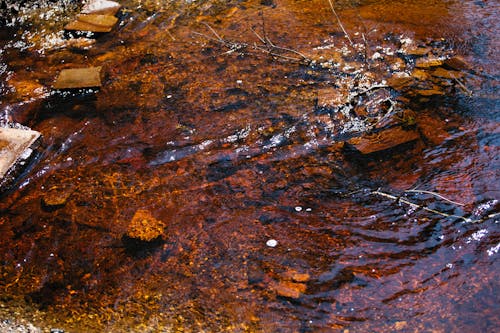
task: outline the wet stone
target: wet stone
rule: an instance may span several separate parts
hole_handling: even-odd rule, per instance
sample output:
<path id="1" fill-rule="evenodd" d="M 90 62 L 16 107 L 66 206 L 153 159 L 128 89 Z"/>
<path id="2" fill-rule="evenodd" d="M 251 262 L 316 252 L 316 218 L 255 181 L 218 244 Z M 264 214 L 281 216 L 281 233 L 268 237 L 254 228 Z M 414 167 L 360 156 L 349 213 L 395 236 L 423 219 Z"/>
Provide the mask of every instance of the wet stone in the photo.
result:
<path id="1" fill-rule="evenodd" d="M 88 14 L 79 15 L 75 21 L 71 22 L 65 26 L 65 30 L 81 31 L 100 32 L 110 32 L 118 20 L 115 16 L 110 15 Z"/>
<path id="2" fill-rule="evenodd" d="M 66 205 L 67 201 L 73 192 L 73 188 L 53 188 L 48 191 L 44 196 L 42 200 L 42 204 L 45 209 L 51 210 L 56 209 L 62 207 Z"/>
<path id="3" fill-rule="evenodd" d="M 348 99 L 348 91 L 337 88 L 331 87 L 333 88 L 326 88 L 318 90 L 317 93 L 318 102 L 317 103 L 319 107 L 326 108 L 335 108 L 341 105 L 345 104 Z"/>
<path id="4" fill-rule="evenodd" d="M 14 175 L 17 168 L 21 168 L 25 164 L 27 159 L 33 154 L 34 150 L 37 146 L 41 135 L 39 132 L 30 130 L 7 128 L 0 128 L 0 185 L 4 185 L 4 183 L 8 182 L 9 178 Z"/>
<path id="5" fill-rule="evenodd" d="M 409 48 L 404 52 L 408 55 L 421 56 L 427 55 L 432 49 L 429 47 L 417 47 L 413 48 Z"/>
<path id="6" fill-rule="evenodd" d="M 418 58 L 415 63 L 415 67 L 420 68 L 427 68 L 436 67 L 440 66 L 444 64 L 444 59 L 442 58 L 428 57 L 430 58 Z"/>
<path id="7" fill-rule="evenodd" d="M 310 279 L 310 275 L 307 273 L 301 273 L 294 270 L 289 270 L 291 271 L 287 271 L 282 275 L 285 280 L 288 280 L 299 283 L 304 283 L 309 281 Z"/>
<path id="8" fill-rule="evenodd" d="M 413 83 L 413 78 L 408 75 L 409 74 L 403 73 L 399 74 L 398 72 L 398 75 L 394 75 L 390 78 L 387 80 L 387 84 L 392 88 L 396 90 L 402 90 L 412 85 Z"/>
<path id="9" fill-rule="evenodd" d="M 441 90 L 435 89 L 423 89 L 421 90 L 417 90 L 414 92 L 418 95 L 423 96 L 428 96 L 426 97 L 433 96 L 437 96 L 446 94 Z"/>
<path id="10" fill-rule="evenodd" d="M 454 56 L 450 58 L 445 60 L 444 64 L 450 68 L 457 70 L 469 70 L 470 68 L 470 66 L 465 59 L 459 56 Z"/>
<path id="11" fill-rule="evenodd" d="M 88 88 L 101 87 L 101 81 L 100 77 L 101 67 L 100 67 L 95 67 L 72 69 L 66 69 L 61 71 L 54 84 L 52 88 L 59 89 L 69 89 Z"/>
<path id="12" fill-rule="evenodd" d="M 81 13 L 84 14 L 90 14 L 111 15 L 115 15 L 121 7 L 121 5 L 115 1 L 99 0 L 91 0 L 86 3 L 82 8 Z"/>
<path id="13" fill-rule="evenodd" d="M 302 294 L 306 291 L 307 287 L 306 284 L 287 281 L 283 281 L 276 283 L 272 284 L 271 288 L 280 296 L 283 297 L 296 299 L 300 298 Z"/>
<path id="14" fill-rule="evenodd" d="M 161 221 L 153 217 L 151 213 L 147 210 L 140 209 L 136 211 L 128 227 L 126 235 L 131 238 L 146 242 L 152 241 L 161 237 L 164 233 L 165 224 Z"/>
<path id="15" fill-rule="evenodd" d="M 443 68 L 439 67 L 440 68 L 437 68 L 433 71 L 431 73 L 432 76 L 447 79 L 455 79 L 460 78 L 464 75 L 460 72 L 451 70 L 447 70 Z"/>
<path id="16" fill-rule="evenodd" d="M 347 142 L 363 154 L 368 154 L 394 148 L 400 145 L 414 141 L 420 138 L 420 136 L 418 132 L 414 130 L 406 130 L 401 127 L 393 127 L 395 128 L 390 128 L 377 133 L 365 135 L 361 137 L 353 138 Z"/>

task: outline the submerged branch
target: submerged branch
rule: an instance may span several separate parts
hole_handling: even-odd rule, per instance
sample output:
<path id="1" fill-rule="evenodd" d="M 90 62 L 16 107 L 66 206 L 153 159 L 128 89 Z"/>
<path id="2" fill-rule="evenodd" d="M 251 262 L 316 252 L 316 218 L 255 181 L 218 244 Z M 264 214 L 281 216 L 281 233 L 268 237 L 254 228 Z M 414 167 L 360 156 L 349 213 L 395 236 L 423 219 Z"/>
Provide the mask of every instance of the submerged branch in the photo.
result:
<path id="1" fill-rule="evenodd" d="M 429 212 L 445 217 L 451 217 L 460 219 L 467 223 L 473 222 L 478 222 L 481 220 L 472 220 L 461 216 L 450 214 L 445 213 L 434 209 L 432 209 L 426 206 L 417 204 L 406 199 L 399 197 L 383 192 L 378 189 L 374 191 L 369 192 L 371 193 L 369 194 L 381 196 L 395 201 L 396 202 L 400 202 L 410 206 L 411 207 L 417 209 L 421 209 L 425 211 Z"/>
<path id="2" fill-rule="evenodd" d="M 253 43 L 254 44 L 232 42 L 222 38 L 217 32 L 217 31 L 208 24 L 204 23 L 215 37 L 212 37 L 202 33 L 196 32 L 193 33 L 219 43 L 230 49 L 225 53 L 229 54 L 242 49 L 253 49 L 275 57 L 291 61 L 308 64 L 312 61 L 309 58 L 300 52 L 292 49 L 275 45 L 267 36 L 260 36 L 253 28 L 251 30 L 259 40 L 261 44 Z M 300 58 L 294 57 L 282 53 L 294 54 L 300 56 Z"/>
<path id="3" fill-rule="evenodd" d="M 415 190 L 407 190 L 404 192 L 409 193 L 422 193 L 432 195 L 450 203 L 453 204 L 461 206 L 465 206 L 465 204 L 454 201 L 447 198 L 437 193 L 430 191 L 423 190 L 419 190 L 413 189 Z"/>
<path id="4" fill-rule="evenodd" d="M 353 47 L 354 49 L 354 44 L 345 28 L 344 27 L 339 17 L 334 8 L 334 6 L 332 0 L 328 0 L 329 3 L 332 11 L 337 20 L 338 24 L 344 33 L 346 38 L 347 38 L 352 48 Z"/>

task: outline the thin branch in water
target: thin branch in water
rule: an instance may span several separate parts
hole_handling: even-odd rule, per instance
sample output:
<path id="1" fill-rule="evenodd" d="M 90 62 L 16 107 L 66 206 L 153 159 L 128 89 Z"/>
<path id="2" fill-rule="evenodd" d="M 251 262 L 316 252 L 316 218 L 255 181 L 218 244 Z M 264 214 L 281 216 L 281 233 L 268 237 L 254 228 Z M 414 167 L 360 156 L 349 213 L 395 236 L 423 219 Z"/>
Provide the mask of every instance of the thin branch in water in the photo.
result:
<path id="1" fill-rule="evenodd" d="M 344 33 L 346 38 L 347 38 L 352 48 L 353 47 L 354 49 L 354 44 L 351 39 L 349 35 L 343 25 L 341 21 L 334 8 L 334 6 L 332 0 L 328 0 L 329 3 L 332 11 L 335 16 L 340 27 Z"/>
<path id="2" fill-rule="evenodd" d="M 395 201 L 396 202 L 400 202 L 410 206 L 411 207 L 416 209 L 420 209 L 445 217 L 451 217 L 460 219 L 467 223 L 473 223 L 481 221 L 479 220 L 471 220 L 466 218 L 462 216 L 448 214 L 440 211 L 438 211 L 422 205 L 419 205 L 403 198 L 399 197 L 386 193 L 382 192 L 378 189 L 379 190 L 371 191 L 370 194 L 375 195 L 381 196 Z"/>
<path id="3" fill-rule="evenodd" d="M 432 195 L 450 203 L 453 204 L 461 206 L 465 206 L 465 204 L 454 201 L 447 198 L 437 193 L 430 191 L 423 190 L 419 190 L 413 189 L 415 190 L 407 190 L 404 192 L 409 193 L 422 193 Z"/>

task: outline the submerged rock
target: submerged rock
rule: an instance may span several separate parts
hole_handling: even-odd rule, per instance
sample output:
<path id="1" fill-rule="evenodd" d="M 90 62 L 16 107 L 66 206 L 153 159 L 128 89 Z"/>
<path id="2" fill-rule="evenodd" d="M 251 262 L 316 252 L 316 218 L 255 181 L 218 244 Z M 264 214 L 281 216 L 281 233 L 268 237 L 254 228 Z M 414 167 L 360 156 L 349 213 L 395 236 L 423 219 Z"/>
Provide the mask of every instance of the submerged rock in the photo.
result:
<path id="1" fill-rule="evenodd" d="M 146 242 L 149 242 L 157 239 L 163 236 L 164 232 L 165 224 L 161 221 L 153 217 L 151 213 L 147 210 L 140 209 L 136 211 L 128 227 L 126 235 L 130 238 Z"/>
<path id="2" fill-rule="evenodd" d="M 65 69 L 61 71 L 54 84 L 52 88 L 59 89 L 91 88 L 101 87 L 100 72 L 102 67 L 98 67 L 94 67 L 73 69 Z"/>
<path id="3" fill-rule="evenodd" d="M 71 22 L 65 26 L 65 30 L 81 31 L 100 32 L 110 32 L 114 26 L 118 21 L 116 17 L 112 15 L 88 14 L 82 14 L 84 15 L 79 15 L 75 21 Z"/>
<path id="4" fill-rule="evenodd" d="M 306 284 L 302 283 L 293 282 L 287 281 L 279 281 L 281 282 L 274 283 L 270 286 L 279 296 L 283 297 L 296 299 L 300 298 L 302 294 L 306 291 L 307 287 Z"/>
<path id="5" fill-rule="evenodd" d="M 52 210 L 62 207 L 67 203 L 67 201 L 73 192 L 72 186 L 67 188 L 54 188 L 49 190 L 44 196 L 42 200 L 42 204 L 45 209 Z"/>
<path id="6" fill-rule="evenodd" d="M 394 127 L 372 134 L 368 134 L 363 136 L 350 139 L 348 143 L 361 153 L 366 154 L 387 150 L 412 141 L 418 140 L 420 137 L 419 133 L 415 130 L 406 130 L 401 127 Z"/>

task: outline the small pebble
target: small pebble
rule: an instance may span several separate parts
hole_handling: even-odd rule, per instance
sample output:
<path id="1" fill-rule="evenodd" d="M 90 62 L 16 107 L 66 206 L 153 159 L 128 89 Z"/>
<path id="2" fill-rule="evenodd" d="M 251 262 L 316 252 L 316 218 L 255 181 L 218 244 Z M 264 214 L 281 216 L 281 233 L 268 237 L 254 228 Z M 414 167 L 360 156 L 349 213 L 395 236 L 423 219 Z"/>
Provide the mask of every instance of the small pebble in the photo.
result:
<path id="1" fill-rule="evenodd" d="M 271 239 L 267 241 L 266 244 L 269 247 L 276 247 L 278 243 L 275 239 Z"/>
<path id="2" fill-rule="evenodd" d="M 298 212 L 302 211 L 302 207 L 298 206 L 297 207 L 296 205 L 295 210 Z"/>

